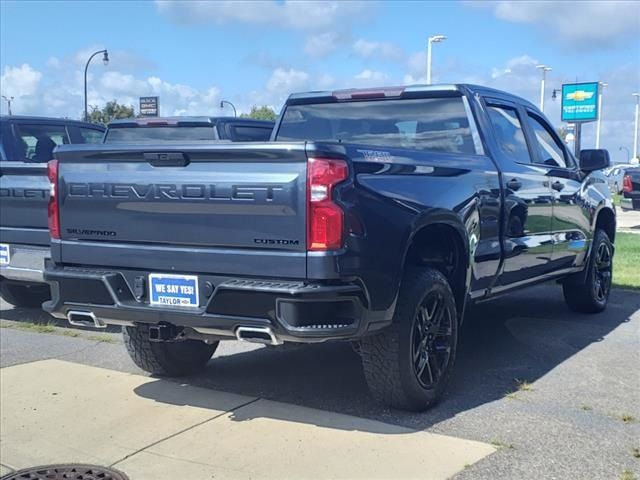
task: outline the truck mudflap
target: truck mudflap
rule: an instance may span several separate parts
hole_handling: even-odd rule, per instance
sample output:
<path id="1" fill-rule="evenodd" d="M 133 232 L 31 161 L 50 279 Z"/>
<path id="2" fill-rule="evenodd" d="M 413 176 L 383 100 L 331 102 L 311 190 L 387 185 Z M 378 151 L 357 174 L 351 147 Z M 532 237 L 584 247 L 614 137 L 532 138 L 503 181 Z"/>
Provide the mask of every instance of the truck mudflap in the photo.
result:
<path id="1" fill-rule="evenodd" d="M 199 305 L 192 307 L 151 304 L 147 282 L 152 272 L 132 270 L 124 271 L 97 270 L 72 267 L 55 267 L 49 262 L 44 276 L 52 288 L 52 300 L 43 305 L 44 309 L 57 318 L 80 318 L 83 313 L 97 325 L 128 325 L 140 323 L 188 328 L 205 335 L 242 339 L 238 331 L 256 329 L 272 333 L 276 341 L 267 342 L 274 344 L 284 341 L 310 343 L 332 340 L 359 338 L 371 331 L 387 325 L 390 321 L 380 322 L 377 314 L 368 310 L 365 292 L 357 283 L 326 284 L 270 279 L 245 279 L 210 275 L 198 276 Z"/>

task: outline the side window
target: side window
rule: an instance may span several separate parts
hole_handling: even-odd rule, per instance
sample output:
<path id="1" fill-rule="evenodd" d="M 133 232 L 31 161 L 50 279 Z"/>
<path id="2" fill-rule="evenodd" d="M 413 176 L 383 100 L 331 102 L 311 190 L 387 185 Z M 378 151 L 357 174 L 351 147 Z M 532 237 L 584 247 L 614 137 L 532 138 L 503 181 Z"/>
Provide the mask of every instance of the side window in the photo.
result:
<path id="1" fill-rule="evenodd" d="M 566 158 L 564 147 L 554 134 L 551 133 L 551 128 L 542 120 L 532 114 L 528 114 L 530 124 L 535 135 L 536 143 L 536 148 L 538 152 L 538 161 L 547 166 L 557 166 L 563 168 L 572 167 L 571 162 Z"/>
<path id="2" fill-rule="evenodd" d="M 531 159 L 520 120 L 515 109 L 502 106 L 488 106 L 488 113 L 499 146 L 504 153 L 518 163 L 531 163 Z"/>
<path id="3" fill-rule="evenodd" d="M 79 127 L 78 129 L 82 143 L 94 144 L 103 142 L 104 132 L 99 130 L 88 128 Z"/>
<path id="4" fill-rule="evenodd" d="M 16 134 L 16 146 L 18 159 L 34 162 L 47 162 L 53 158 L 53 151 L 56 146 L 70 143 L 65 126 L 63 125 L 40 125 L 16 124 L 14 127 Z"/>

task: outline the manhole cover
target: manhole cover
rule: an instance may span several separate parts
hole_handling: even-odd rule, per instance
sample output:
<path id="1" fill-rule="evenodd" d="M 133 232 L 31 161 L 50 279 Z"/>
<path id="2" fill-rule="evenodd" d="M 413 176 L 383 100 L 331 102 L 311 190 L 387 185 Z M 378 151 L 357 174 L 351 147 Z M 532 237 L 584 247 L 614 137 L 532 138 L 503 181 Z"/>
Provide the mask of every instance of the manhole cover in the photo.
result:
<path id="1" fill-rule="evenodd" d="M 127 476 L 121 472 L 105 467 L 92 465 L 74 464 L 65 464 L 63 465 L 48 465 L 28 468 L 3 476 L 0 480 L 128 480 Z"/>

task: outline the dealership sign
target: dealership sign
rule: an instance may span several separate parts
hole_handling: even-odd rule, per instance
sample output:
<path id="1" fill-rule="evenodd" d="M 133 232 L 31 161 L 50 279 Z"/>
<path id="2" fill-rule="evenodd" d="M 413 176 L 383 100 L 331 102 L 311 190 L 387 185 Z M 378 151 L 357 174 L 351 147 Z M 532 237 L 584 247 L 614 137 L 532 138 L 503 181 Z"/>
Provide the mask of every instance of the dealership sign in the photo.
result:
<path id="1" fill-rule="evenodd" d="M 159 96 L 152 96 L 150 97 L 140 97 L 140 109 L 139 107 L 140 116 L 145 117 L 155 117 L 159 116 Z"/>
<path id="2" fill-rule="evenodd" d="M 561 120 L 568 122 L 588 122 L 597 120 L 598 116 L 598 82 L 593 82 L 589 83 L 567 84 L 562 85 L 562 107 Z"/>

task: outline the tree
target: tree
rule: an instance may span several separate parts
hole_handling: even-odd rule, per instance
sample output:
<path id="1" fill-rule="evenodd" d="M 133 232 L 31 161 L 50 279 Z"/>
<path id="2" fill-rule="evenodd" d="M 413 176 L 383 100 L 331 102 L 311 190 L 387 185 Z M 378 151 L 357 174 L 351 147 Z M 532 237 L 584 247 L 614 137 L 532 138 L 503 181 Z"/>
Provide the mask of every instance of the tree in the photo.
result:
<path id="1" fill-rule="evenodd" d="M 558 127 L 556 130 L 556 132 L 565 143 L 566 143 L 566 139 L 568 132 L 566 128 L 564 127 Z"/>
<path id="2" fill-rule="evenodd" d="M 101 110 L 95 106 L 91 106 L 92 110 L 89 115 L 89 122 L 106 125 L 113 120 L 127 118 L 133 118 L 135 114 L 133 106 L 129 106 L 118 104 L 116 100 L 109 101 Z"/>
<path id="3" fill-rule="evenodd" d="M 262 120 L 268 120 L 273 121 L 277 118 L 277 114 L 271 107 L 265 106 L 258 107 L 253 105 L 249 114 L 243 113 L 239 116 L 242 118 L 248 118 Z"/>

